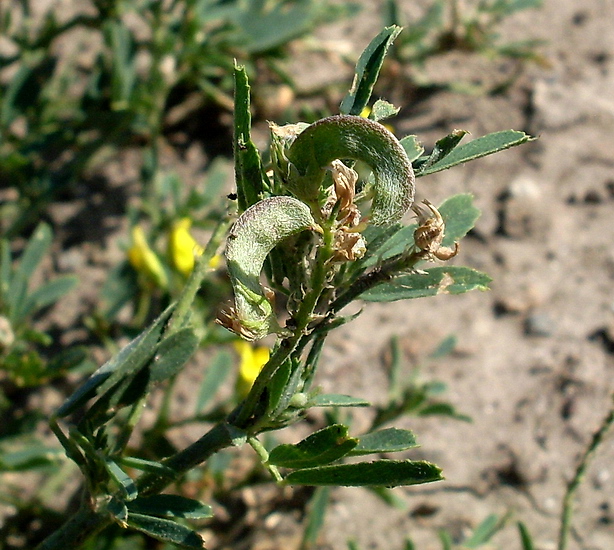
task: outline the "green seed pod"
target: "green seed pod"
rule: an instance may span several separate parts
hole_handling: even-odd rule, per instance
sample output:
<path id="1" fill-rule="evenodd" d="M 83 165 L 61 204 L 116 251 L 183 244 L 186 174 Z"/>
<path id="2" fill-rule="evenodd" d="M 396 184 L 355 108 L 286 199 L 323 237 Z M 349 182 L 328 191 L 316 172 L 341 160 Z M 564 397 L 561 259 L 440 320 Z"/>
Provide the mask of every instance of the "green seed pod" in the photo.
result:
<path id="1" fill-rule="evenodd" d="M 320 230 L 307 205 L 295 198 L 286 196 L 277 196 L 262 200 L 249 208 L 237 219 L 229 234 L 225 254 L 229 273 L 235 296 L 235 308 L 222 314 L 220 323 L 249 341 L 261 338 L 272 332 L 283 333 L 283 329 L 279 326 L 266 290 L 260 283 L 260 275 L 266 257 L 277 244 L 291 235 L 307 229 Z"/>
<path id="2" fill-rule="evenodd" d="M 393 134 L 377 122 L 357 116 L 345 115 L 337 115 L 319 120 L 302 131 L 287 150 L 287 158 L 290 162 L 289 188 L 298 197 L 307 202 L 315 201 L 318 197 L 326 169 L 335 159 L 350 159 L 363 161 L 371 168 L 375 177 L 374 196 L 371 215 L 371 224 L 382 225 L 398 221 L 412 204 L 414 199 L 415 179 L 411 163 L 403 147 Z"/>

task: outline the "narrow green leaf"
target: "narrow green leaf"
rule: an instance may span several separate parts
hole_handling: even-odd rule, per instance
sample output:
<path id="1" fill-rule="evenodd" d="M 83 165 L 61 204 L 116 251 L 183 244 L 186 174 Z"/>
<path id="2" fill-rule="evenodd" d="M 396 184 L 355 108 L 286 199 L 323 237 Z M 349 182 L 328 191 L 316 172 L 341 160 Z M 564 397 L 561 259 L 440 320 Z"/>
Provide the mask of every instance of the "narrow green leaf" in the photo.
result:
<path id="1" fill-rule="evenodd" d="M 330 487 L 318 487 L 315 491 L 309 502 L 307 512 L 307 523 L 303 533 L 301 549 L 315 548 L 318 536 L 323 526 L 327 508 L 330 498 Z"/>
<path id="2" fill-rule="evenodd" d="M 106 320 L 110 321 L 114 319 L 122 308 L 134 298 L 138 294 L 139 290 L 136 273 L 127 260 L 126 260 L 111 268 L 100 292 L 101 306 L 102 314 Z"/>
<path id="3" fill-rule="evenodd" d="M 398 276 L 390 282 L 379 285 L 361 295 L 362 300 L 377 302 L 386 302 L 430 296 L 441 294 L 459 294 L 474 290 L 487 290 L 492 279 L 487 275 L 467 267 L 452 266 L 430 268 L 423 272 Z"/>
<path id="4" fill-rule="evenodd" d="M 112 498 L 109 502 L 106 507 L 107 511 L 118 520 L 121 524 L 125 524 L 128 516 L 128 509 L 125 503 L 121 500 L 116 498 Z"/>
<path id="5" fill-rule="evenodd" d="M 359 115 L 367 104 L 371 96 L 373 88 L 377 79 L 385 57 L 389 48 L 402 29 L 396 26 L 391 26 L 386 28 L 373 39 L 361 55 L 357 63 L 355 73 L 354 80 L 350 90 L 343 100 L 340 106 L 340 110 L 341 114 Z"/>
<path id="6" fill-rule="evenodd" d="M 303 371 L 300 367 L 295 365 L 293 370 L 293 362 L 289 360 L 283 363 L 274 374 L 268 386 L 269 397 L 267 409 L 273 418 L 274 418 L 288 408 L 290 401 L 295 394 L 299 385 L 303 382 L 302 375 Z"/>
<path id="7" fill-rule="evenodd" d="M 451 334 L 444 338 L 437 346 L 434 351 L 429 354 L 429 358 L 434 359 L 439 359 L 448 355 L 453 352 L 457 344 L 458 339 L 455 334 Z"/>
<path id="8" fill-rule="evenodd" d="M 442 550 L 453 550 L 453 541 L 451 535 L 445 530 L 440 530 L 439 532 L 438 530 L 438 535 L 442 544 Z"/>
<path id="9" fill-rule="evenodd" d="M 192 329 L 186 328 L 172 334 L 160 342 L 150 367 L 150 382 L 159 382 L 167 379 L 175 375 L 186 363 L 197 349 L 199 344 L 199 340 Z"/>
<path id="10" fill-rule="evenodd" d="M 179 524 L 172 520 L 160 518 L 134 513 L 129 513 L 127 523 L 131 527 L 152 537 L 163 542 L 169 542 L 183 548 L 201 550 L 205 548 L 204 541 L 200 535 L 191 529 Z"/>
<path id="11" fill-rule="evenodd" d="M 135 469 L 146 472 L 168 477 L 171 479 L 176 476 L 176 471 L 158 462 L 134 457 L 125 456 L 116 458 L 118 463 L 126 467 Z"/>
<path id="12" fill-rule="evenodd" d="M 78 279 L 73 276 L 64 276 L 55 279 L 41 286 L 27 296 L 25 303 L 21 312 L 21 316 L 25 317 L 41 309 L 53 304 L 77 285 Z"/>
<path id="13" fill-rule="evenodd" d="M 348 454 L 357 444 L 358 440 L 349 436 L 347 426 L 336 424 L 319 430 L 297 444 L 293 445 L 285 444 L 277 446 L 270 452 L 268 462 L 274 465 L 289 468 L 309 468 L 327 464 Z"/>
<path id="14" fill-rule="evenodd" d="M 177 495 L 164 494 L 145 497 L 139 497 L 128 504 L 129 514 L 136 513 L 150 516 L 171 517 L 176 517 L 192 519 L 201 519 L 208 518 L 213 516 L 213 512 L 211 507 L 196 500 Z"/>
<path id="15" fill-rule="evenodd" d="M 407 509 L 407 502 L 396 493 L 393 489 L 385 487 L 375 486 L 365 488 L 375 496 L 389 506 L 402 510 Z"/>
<path id="16" fill-rule="evenodd" d="M 451 167 L 460 164 L 516 146 L 536 139 L 520 131 L 509 130 L 492 133 L 474 140 L 464 145 L 457 147 L 449 154 L 446 157 L 425 169 L 417 172 L 416 177 L 434 173 Z"/>
<path id="17" fill-rule="evenodd" d="M 438 402 L 432 402 L 417 411 L 417 416 L 445 416 L 470 423 L 472 421 L 471 417 L 458 413 L 455 407 L 448 403 Z"/>
<path id="18" fill-rule="evenodd" d="M 139 335 L 102 366 L 82 385 L 75 391 L 57 411 L 56 416 L 60 418 L 67 416 L 96 395 L 102 394 L 128 375 L 133 374 L 147 362 L 153 354 L 162 328 L 172 311 L 171 306 L 145 331 Z"/>
<path id="19" fill-rule="evenodd" d="M 350 464 L 331 465 L 294 471 L 286 476 L 285 481 L 291 485 L 313 485 L 318 486 L 322 485 L 341 486 L 382 486 L 387 487 L 402 486 L 425 483 L 443 479 L 440 468 L 430 463 L 422 461 L 405 461 L 379 460 L 379 461 Z"/>
<path id="20" fill-rule="evenodd" d="M 138 491 L 133 479 L 125 473 L 117 463 L 110 459 L 106 459 L 104 462 L 107 471 L 111 477 L 116 483 L 122 494 L 125 500 L 129 501 L 134 499 L 138 496 Z"/>
<path id="21" fill-rule="evenodd" d="M 489 542 L 495 534 L 503 528 L 507 518 L 506 516 L 498 517 L 497 515 L 491 514 L 477 526 L 469 538 L 463 542 L 464 547 L 472 549 L 477 548 Z"/>
<path id="22" fill-rule="evenodd" d="M 388 428 L 367 434 L 360 437 L 358 444 L 354 449 L 350 451 L 349 456 L 358 456 L 376 453 L 395 452 L 409 449 L 417 446 L 414 434 L 410 431 L 396 428 Z"/>
<path id="23" fill-rule="evenodd" d="M 246 71 L 244 66 L 235 65 L 234 72 L 235 89 L 234 136 L 235 166 L 235 176 L 237 188 L 237 197 L 240 214 L 250 206 L 256 203 L 262 198 L 265 185 L 261 159 L 257 149 L 251 140 L 250 88 Z"/>
<path id="24" fill-rule="evenodd" d="M 133 342 L 141 338 L 134 346 L 131 346 L 130 352 L 123 357 L 121 361 L 116 361 L 116 365 L 108 379 L 104 381 L 97 392 L 99 396 L 108 391 L 117 383 L 125 380 L 129 376 L 134 376 L 152 357 L 156 349 L 161 332 L 175 305 L 173 305 L 163 312 L 154 322 L 151 326 L 138 337 Z"/>
<path id="25" fill-rule="evenodd" d="M 0 239 L 0 301 L 6 302 L 9 294 L 12 265 L 12 260 L 10 246 L 9 242 L 5 239 Z"/>
<path id="26" fill-rule="evenodd" d="M 25 280 L 29 280 L 40 263 L 42 259 L 47 252 L 52 242 L 52 233 L 50 227 L 44 223 L 40 223 L 33 233 L 20 259 L 19 266 L 16 273 L 24 277 Z"/>
<path id="27" fill-rule="evenodd" d="M 532 537 L 528 529 L 524 523 L 518 521 L 518 528 L 521 539 L 522 546 L 522 550 L 535 550 L 535 547 L 533 543 Z"/>
<path id="28" fill-rule="evenodd" d="M 218 390 L 232 370 L 232 365 L 233 359 L 232 354 L 225 350 L 220 350 L 214 357 L 206 371 L 200 386 L 195 407 L 195 414 L 197 415 L 202 413 L 204 409 L 213 398 Z"/>
<path id="29" fill-rule="evenodd" d="M 446 157 L 456 148 L 464 136 L 468 134 L 466 130 L 452 130 L 451 133 L 437 141 L 432 152 L 424 161 L 425 162 L 419 164 L 417 172 L 418 173 L 426 172 L 430 167 L 437 163 L 442 161 Z"/>
<path id="30" fill-rule="evenodd" d="M 327 407 L 331 406 L 340 407 L 364 407 L 371 406 L 369 402 L 363 399 L 357 398 L 351 396 L 338 394 L 319 394 L 309 400 L 309 406 L 320 407 Z"/>
<path id="31" fill-rule="evenodd" d="M 39 444 L 33 443 L 24 448 L 16 451 L 8 451 L 0 450 L 0 470 L 18 472 L 42 468 L 59 463 L 63 459 L 64 452 L 63 448 L 43 446 Z"/>

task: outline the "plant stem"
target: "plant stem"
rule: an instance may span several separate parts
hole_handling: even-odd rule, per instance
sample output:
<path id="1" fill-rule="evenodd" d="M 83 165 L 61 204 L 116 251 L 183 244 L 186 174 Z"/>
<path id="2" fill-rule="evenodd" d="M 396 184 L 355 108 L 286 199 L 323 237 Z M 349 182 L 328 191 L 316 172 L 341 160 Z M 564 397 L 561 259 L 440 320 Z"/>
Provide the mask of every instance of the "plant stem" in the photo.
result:
<path id="1" fill-rule="evenodd" d="M 608 414 L 597 431 L 595 432 L 589 445 L 586 449 L 578 465 L 574 476 L 568 484 L 566 492 L 563 501 L 558 546 L 558 550 L 565 550 L 567 546 L 571 524 L 571 520 L 573 512 L 573 500 L 578 489 L 584 477 L 590 461 L 603 441 L 608 430 L 614 422 L 614 393 L 612 396 L 612 405 Z"/>
<path id="2" fill-rule="evenodd" d="M 156 494 L 170 484 L 178 479 L 182 474 L 204 462 L 211 456 L 222 449 L 235 445 L 232 433 L 233 427 L 226 423 L 220 423 L 211 428 L 206 434 L 186 448 L 165 460 L 161 463 L 175 472 L 172 477 L 156 474 L 147 474 L 137 479 L 137 486 L 140 496 L 146 496 Z"/>
<path id="3" fill-rule="evenodd" d="M 76 514 L 69 519 L 61 528 L 56 531 L 35 548 L 38 550 L 65 550 L 69 548 L 80 548 L 88 539 L 101 531 L 106 527 L 112 523 L 111 517 L 103 514 L 93 509 L 84 502 Z"/>
<path id="4" fill-rule="evenodd" d="M 334 235 L 330 226 L 323 223 L 323 242 L 318 251 L 318 255 L 313 269 L 309 289 L 305 295 L 294 317 L 296 327 L 291 336 L 280 341 L 270 358 L 257 377 L 247 397 L 239 409 L 236 418 L 232 419 L 232 424 L 241 429 L 245 429 L 250 425 L 254 414 L 258 407 L 259 401 L 275 372 L 291 355 L 297 349 L 302 350 L 310 337 L 308 326 L 313 321 L 313 313 L 318 303 L 320 297 L 326 285 L 326 281 L 328 261 L 333 256 L 333 245 Z"/>
<path id="5" fill-rule="evenodd" d="M 403 253 L 392 257 L 376 268 L 358 278 L 355 282 L 351 284 L 347 290 L 339 295 L 330 306 L 329 311 L 329 318 L 332 319 L 335 314 L 368 290 L 381 283 L 389 280 L 396 274 L 412 270 L 419 262 L 425 258 L 425 251 L 417 250 L 410 253 Z"/>

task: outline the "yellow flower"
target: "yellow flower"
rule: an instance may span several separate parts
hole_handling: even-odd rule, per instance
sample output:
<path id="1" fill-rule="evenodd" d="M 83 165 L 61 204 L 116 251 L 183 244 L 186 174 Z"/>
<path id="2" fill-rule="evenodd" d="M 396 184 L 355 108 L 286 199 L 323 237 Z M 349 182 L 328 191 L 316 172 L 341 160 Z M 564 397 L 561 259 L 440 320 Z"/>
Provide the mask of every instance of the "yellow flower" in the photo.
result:
<path id="1" fill-rule="evenodd" d="M 204 250 L 193 237 L 189 231 L 193 221 L 186 217 L 175 222 L 171 230 L 169 238 L 169 254 L 174 267 L 180 272 L 186 276 L 190 275 L 195 266 L 195 257 L 202 254 Z"/>
<path id="2" fill-rule="evenodd" d="M 130 263 L 137 272 L 156 284 L 162 288 L 166 288 L 168 282 L 166 273 L 163 266 L 155 253 L 148 244 L 143 229 L 140 225 L 134 225 L 131 230 L 132 245 L 127 252 L 128 258 Z"/>
<path id="3" fill-rule="evenodd" d="M 236 390 L 239 397 L 244 398 L 249 392 L 253 384 L 263 367 L 268 361 L 271 353 L 267 347 L 259 346 L 254 346 L 245 340 L 241 340 L 234 343 L 236 350 L 240 357 L 240 363 L 239 374 L 237 379 Z"/>

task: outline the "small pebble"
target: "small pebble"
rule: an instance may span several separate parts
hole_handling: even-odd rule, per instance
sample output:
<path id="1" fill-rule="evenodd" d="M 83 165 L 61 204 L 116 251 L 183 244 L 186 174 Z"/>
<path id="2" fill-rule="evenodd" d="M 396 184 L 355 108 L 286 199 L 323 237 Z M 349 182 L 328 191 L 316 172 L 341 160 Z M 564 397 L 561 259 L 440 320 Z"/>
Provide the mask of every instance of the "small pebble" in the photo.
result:
<path id="1" fill-rule="evenodd" d="M 525 321 L 524 331 L 527 336 L 534 336 L 547 337 L 552 335 L 554 328 L 554 323 L 550 315 L 546 313 L 533 312 L 527 317 Z"/>

